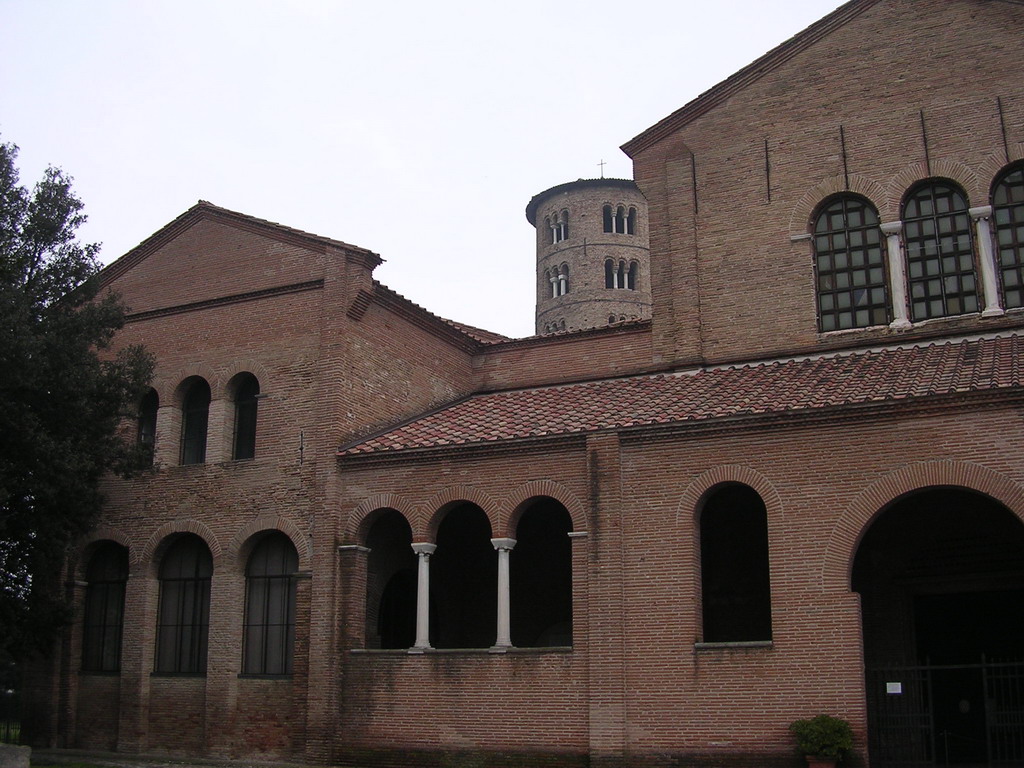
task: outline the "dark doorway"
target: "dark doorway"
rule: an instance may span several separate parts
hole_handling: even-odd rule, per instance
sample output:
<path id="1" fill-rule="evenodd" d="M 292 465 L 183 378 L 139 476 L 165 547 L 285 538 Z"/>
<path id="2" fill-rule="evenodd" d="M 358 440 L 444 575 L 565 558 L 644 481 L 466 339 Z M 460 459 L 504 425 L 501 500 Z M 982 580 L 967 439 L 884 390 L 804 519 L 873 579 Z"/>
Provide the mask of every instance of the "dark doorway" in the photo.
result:
<path id="1" fill-rule="evenodd" d="M 516 528 L 516 544 L 510 555 L 510 607 L 512 644 L 518 647 L 572 646 L 572 554 L 569 533 L 572 529 L 571 517 L 563 505 L 552 498 L 536 499 L 523 513 Z"/>
<path id="2" fill-rule="evenodd" d="M 853 565 L 853 588 L 861 594 L 871 757 L 873 766 L 918 765 L 1024 765 L 1024 526 L 1009 510 L 987 497 L 966 490 L 946 488 L 923 491 L 901 499 L 877 518 L 861 541 Z"/>
<path id="3" fill-rule="evenodd" d="M 402 514 L 392 508 L 379 512 L 367 534 L 366 545 L 370 550 L 368 557 L 365 638 L 366 648 L 398 649 L 411 647 L 415 640 L 417 558 L 412 549 L 412 533 L 408 522 Z"/>
<path id="4" fill-rule="evenodd" d="M 430 633 L 431 644 L 438 648 L 486 648 L 494 645 L 496 639 L 497 617 L 497 554 L 491 542 L 491 526 L 486 514 L 476 504 L 464 503 L 453 508 L 446 514 L 438 529 L 437 548 L 430 561 L 432 609 Z"/>

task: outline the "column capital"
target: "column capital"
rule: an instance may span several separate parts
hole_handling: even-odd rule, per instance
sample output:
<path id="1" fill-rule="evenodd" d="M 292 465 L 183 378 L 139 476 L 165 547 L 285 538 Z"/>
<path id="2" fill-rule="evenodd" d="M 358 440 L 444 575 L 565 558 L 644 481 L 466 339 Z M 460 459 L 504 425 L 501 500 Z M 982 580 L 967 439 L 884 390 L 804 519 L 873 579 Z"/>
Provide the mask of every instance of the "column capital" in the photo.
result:
<path id="1" fill-rule="evenodd" d="M 987 205 L 971 208 L 968 210 L 969 214 L 974 220 L 983 219 L 987 219 L 992 216 L 993 210 L 992 205 Z"/>
<path id="2" fill-rule="evenodd" d="M 516 544 L 516 540 L 511 538 L 493 538 L 490 540 L 495 550 L 512 550 Z"/>
<path id="3" fill-rule="evenodd" d="M 882 232 L 887 236 L 900 234 L 902 230 L 902 221 L 898 220 L 882 223 L 879 226 Z"/>
<path id="4" fill-rule="evenodd" d="M 339 545 L 336 550 L 340 553 L 354 552 L 369 553 L 371 549 L 361 545 Z"/>
<path id="5" fill-rule="evenodd" d="M 437 545 L 433 543 L 421 542 L 423 543 L 412 543 L 411 546 L 414 552 L 418 555 L 431 555 L 436 551 Z"/>

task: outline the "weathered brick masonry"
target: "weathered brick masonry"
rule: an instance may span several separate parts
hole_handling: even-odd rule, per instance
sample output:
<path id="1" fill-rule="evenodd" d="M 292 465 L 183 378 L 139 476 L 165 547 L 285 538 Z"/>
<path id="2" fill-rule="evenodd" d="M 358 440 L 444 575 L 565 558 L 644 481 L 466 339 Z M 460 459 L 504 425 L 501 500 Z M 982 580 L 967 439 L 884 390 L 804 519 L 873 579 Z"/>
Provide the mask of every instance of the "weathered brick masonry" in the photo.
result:
<path id="1" fill-rule="evenodd" d="M 787 724 L 824 711 L 850 720 L 857 740 L 848 765 L 1024 764 L 1018 691 L 976 687 L 997 656 L 1006 680 L 1024 665 L 1024 445 L 1020 353 L 1024 310 L 1014 291 L 1024 265 L 1024 4 L 1010 0 L 853 0 L 626 144 L 640 192 L 622 180 L 579 181 L 539 194 L 528 213 L 538 228 L 538 337 L 513 340 L 436 317 L 372 280 L 379 257 L 365 249 L 200 203 L 106 269 L 105 282 L 132 306 L 121 343 L 144 343 L 158 359 L 152 431 L 140 405 L 139 435 L 153 446 L 154 470 L 130 481 L 108 479 L 105 517 L 67 564 L 77 621 L 37 675 L 28 732 L 36 744 L 146 754 L 299 761 L 357 766 L 798 766 Z M 937 257 L 919 262 L 910 227 L 912 204 L 942 199 L 962 208 L 935 213 Z M 641 234 L 650 241 L 631 283 L 604 274 L 606 259 L 629 264 Z M 637 207 L 635 223 L 603 225 L 604 205 Z M 199 433 L 205 453 L 199 461 L 181 446 Z M 955 736 L 952 755 L 936 751 L 940 732 Z M 914 682 L 924 666 L 934 681 L 927 691 Z M 860 229 L 849 210 L 875 217 Z M 857 311 L 877 300 L 873 321 Z"/>

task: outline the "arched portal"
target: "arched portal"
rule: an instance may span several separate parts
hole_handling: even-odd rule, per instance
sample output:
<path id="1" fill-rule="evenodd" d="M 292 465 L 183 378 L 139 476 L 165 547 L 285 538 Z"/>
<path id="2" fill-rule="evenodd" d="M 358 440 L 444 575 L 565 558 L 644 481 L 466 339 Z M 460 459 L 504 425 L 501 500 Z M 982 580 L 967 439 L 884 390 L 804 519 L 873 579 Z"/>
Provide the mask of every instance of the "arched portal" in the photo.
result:
<path id="1" fill-rule="evenodd" d="M 875 768 L 909 764 L 978 766 L 1024 764 L 1024 523 L 992 498 L 964 489 L 933 488 L 906 495 L 876 517 L 862 539 L 854 560 L 852 586 L 861 596 L 871 761 Z"/>

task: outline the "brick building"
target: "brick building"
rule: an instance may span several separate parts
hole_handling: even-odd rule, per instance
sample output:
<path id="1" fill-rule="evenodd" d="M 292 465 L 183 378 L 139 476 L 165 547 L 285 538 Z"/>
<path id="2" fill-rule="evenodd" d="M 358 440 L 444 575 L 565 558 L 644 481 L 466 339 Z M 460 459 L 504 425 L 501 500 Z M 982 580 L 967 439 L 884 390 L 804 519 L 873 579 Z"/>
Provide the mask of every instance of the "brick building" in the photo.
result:
<path id="1" fill-rule="evenodd" d="M 132 481 L 109 480 L 104 521 L 74 555 L 67 582 L 80 612 L 33 706 L 37 743 L 124 752 L 371 765 L 797 766 L 787 724 L 823 711 L 849 718 L 856 731 L 856 765 L 1024 765 L 1024 436 L 1021 352 L 1024 344 L 1024 4 L 1015 0 L 852 0 L 627 143 L 640 193 L 634 226 L 650 240 L 632 289 L 648 293 L 652 311 L 631 322 L 581 301 L 572 308 L 584 329 L 549 334 L 540 312 L 572 297 L 577 271 L 561 294 L 558 250 L 604 219 L 606 202 L 629 219 L 630 185 L 603 196 L 581 181 L 541 193 L 527 212 L 538 227 L 538 337 L 512 340 L 436 317 L 372 280 L 379 257 L 364 249 L 200 203 L 106 269 L 105 282 L 133 307 L 122 341 L 145 343 L 159 361 L 152 392 L 140 403 L 138 438 L 153 445 L 154 471 Z M 629 288 L 626 278 L 602 289 L 603 259 L 589 259 L 591 301 Z"/>

